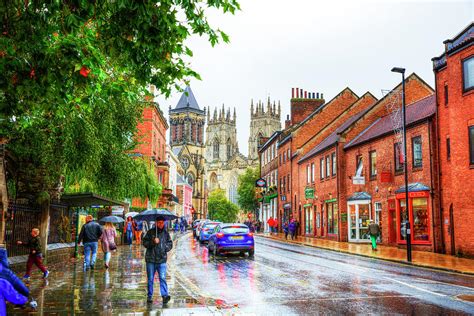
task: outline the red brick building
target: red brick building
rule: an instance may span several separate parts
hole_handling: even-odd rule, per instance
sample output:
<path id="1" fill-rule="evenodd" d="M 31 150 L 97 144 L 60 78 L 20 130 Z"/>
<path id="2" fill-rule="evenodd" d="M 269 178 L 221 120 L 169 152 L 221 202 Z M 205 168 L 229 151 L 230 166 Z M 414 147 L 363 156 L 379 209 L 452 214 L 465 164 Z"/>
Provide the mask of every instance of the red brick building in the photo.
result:
<path id="1" fill-rule="evenodd" d="M 433 58 L 433 63 L 436 85 L 437 120 L 439 128 L 438 134 L 439 140 L 439 174 L 440 180 L 438 190 L 441 195 L 438 209 L 443 219 L 443 236 L 446 253 L 474 256 L 474 236 L 473 232 L 474 218 L 474 187 L 472 183 L 474 179 L 474 23 L 472 23 L 459 34 L 453 38 L 445 41 L 445 52 L 439 57 Z"/>
<path id="2" fill-rule="evenodd" d="M 163 188 L 162 195 L 156 205 L 149 205 L 148 200 L 142 201 L 138 198 L 132 198 L 132 207 L 146 208 L 151 207 L 168 207 L 168 203 L 172 196 L 172 192 L 169 186 L 169 165 L 167 161 L 166 150 L 166 134 L 169 126 L 164 116 L 157 103 L 147 101 L 147 105 L 143 111 L 142 120 L 137 126 L 138 130 L 137 137 L 139 144 L 137 147 L 136 153 L 141 155 L 154 164 L 159 182 L 162 184 Z"/>
<path id="3" fill-rule="evenodd" d="M 379 224 L 382 230 L 381 243 L 402 246 L 406 244 L 406 233 L 404 221 L 409 218 L 412 227 L 411 241 L 415 249 L 433 251 L 440 246 L 440 219 L 436 211 L 437 197 L 435 190 L 437 185 L 436 168 L 433 158 L 435 154 L 434 144 L 436 135 L 435 122 L 434 118 L 436 107 L 434 94 L 407 106 L 406 112 L 407 130 L 407 160 L 409 187 L 409 200 L 408 211 L 405 206 L 404 171 L 403 149 L 401 140 L 394 135 L 390 114 L 376 120 L 367 128 L 344 146 L 346 159 L 345 170 L 349 176 L 345 178 L 345 186 L 347 201 L 345 209 L 341 214 L 348 231 L 347 240 L 353 242 L 369 242 L 368 229 L 369 220 L 373 220 Z"/>

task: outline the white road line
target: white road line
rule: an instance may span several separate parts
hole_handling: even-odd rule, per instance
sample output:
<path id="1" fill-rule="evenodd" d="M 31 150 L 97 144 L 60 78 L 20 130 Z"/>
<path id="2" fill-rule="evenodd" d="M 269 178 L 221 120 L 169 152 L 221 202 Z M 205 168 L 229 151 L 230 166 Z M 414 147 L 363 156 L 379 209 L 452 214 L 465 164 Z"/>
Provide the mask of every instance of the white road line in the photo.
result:
<path id="1" fill-rule="evenodd" d="M 391 281 L 397 283 L 401 284 L 414 289 L 435 295 L 442 297 L 449 297 L 446 295 L 431 291 L 415 286 L 411 284 L 407 283 L 391 278 L 387 277 L 383 277 L 383 278 Z"/>

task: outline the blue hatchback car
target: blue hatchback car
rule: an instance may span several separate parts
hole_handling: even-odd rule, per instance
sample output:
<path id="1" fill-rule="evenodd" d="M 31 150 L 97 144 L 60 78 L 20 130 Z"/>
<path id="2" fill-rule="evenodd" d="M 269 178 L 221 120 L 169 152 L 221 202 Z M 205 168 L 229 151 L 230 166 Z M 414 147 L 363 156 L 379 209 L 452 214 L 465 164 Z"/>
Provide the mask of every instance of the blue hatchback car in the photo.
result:
<path id="1" fill-rule="evenodd" d="M 247 252 L 250 256 L 254 256 L 255 247 L 253 233 L 251 233 L 246 225 L 238 223 L 235 224 L 231 223 L 225 223 L 217 226 L 210 237 L 208 243 L 208 247 L 209 251 L 216 255 L 227 252 L 241 252 L 239 253 Z"/>
<path id="2" fill-rule="evenodd" d="M 221 222 L 209 222 L 211 221 L 204 223 L 199 233 L 199 238 L 198 238 L 200 243 L 203 243 L 209 240 L 209 238 L 217 225 L 221 224 Z"/>

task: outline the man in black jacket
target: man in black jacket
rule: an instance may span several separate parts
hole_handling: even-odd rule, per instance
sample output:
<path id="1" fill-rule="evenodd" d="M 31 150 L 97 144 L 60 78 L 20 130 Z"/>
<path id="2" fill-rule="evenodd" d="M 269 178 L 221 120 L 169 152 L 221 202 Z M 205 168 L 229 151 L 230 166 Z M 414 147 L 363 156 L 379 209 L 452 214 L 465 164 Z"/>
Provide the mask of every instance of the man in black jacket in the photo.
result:
<path id="1" fill-rule="evenodd" d="M 82 227 L 79 236 L 79 244 L 82 240 L 84 247 L 84 272 L 90 267 L 93 271 L 96 260 L 98 245 L 98 241 L 102 235 L 102 227 L 97 223 L 93 221 L 93 217 L 90 215 L 86 215 L 86 223 Z M 92 252 L 92 259 L 91 257 Z"/>
<path id="2" fill-rule="evenodd" d="M 167 259 L 167 253 L 173 248 L 173 243 L 168 232 L 165 228 L 164 222 L 165 218 L 162 216 L 158 216 L 156 220 L 156 226 L 148 231 L 143 239 L 143 245 L 146 249 L 145 257 L 148 283 L 148 297 L 147 302 L 152 302 L 154 286 L 154 277 L 156 272 L 158 272 L 160 284 L 160 292 L 163 300 L 163 304 L 167 304 L 171 298 L 168 292 L 168 287 L 166 281 L 166 275 L 167 267 L 166 263 Z"/>

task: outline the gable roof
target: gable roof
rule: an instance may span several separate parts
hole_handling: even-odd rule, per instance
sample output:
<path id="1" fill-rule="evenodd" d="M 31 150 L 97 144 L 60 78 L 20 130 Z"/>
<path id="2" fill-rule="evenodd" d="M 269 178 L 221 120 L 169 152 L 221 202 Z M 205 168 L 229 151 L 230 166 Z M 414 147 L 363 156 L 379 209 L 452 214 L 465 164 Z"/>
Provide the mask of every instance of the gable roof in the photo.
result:
<path id="1" fill-rule="evenodd" d="M 191 86 L 187 86 L 184 91 L 179 100 L 175 108 L 170 110 L 170 113 L 175 113 L 180 112 L 191 111 L 196 112 L 200 114 L 204 114 L 204 111 L 200 109 L 200 108 L 192 91 L 190 87 Z"/>
<path id="2" fill-rule="evenodd" d="M 388 134 L 393 133 L 393 129 L 391 119 L 391 115 L 387 115 L 378 119 L 372 124 L 344 146 L 344 150 L 364 143 L 374 139 Z M 434 115 L 436 110 L 436 96 L 433 94 L 406 107 L 406 126 L 413 125 Z"/>

